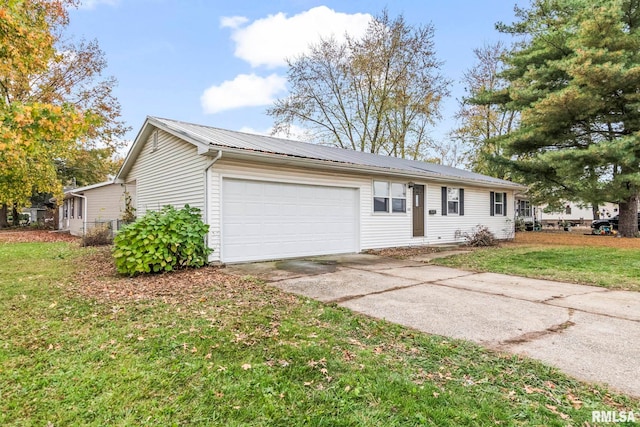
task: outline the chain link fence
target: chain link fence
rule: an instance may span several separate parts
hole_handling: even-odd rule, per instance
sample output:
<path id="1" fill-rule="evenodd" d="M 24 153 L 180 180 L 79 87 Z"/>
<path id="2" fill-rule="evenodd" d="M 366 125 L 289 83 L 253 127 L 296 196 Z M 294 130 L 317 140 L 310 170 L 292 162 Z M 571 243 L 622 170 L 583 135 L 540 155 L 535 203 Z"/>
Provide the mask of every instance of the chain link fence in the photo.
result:
<path id="1" fill-rule="evenodd" d="M 111 244 L 116 233 L 123 227 L 130 223 L 119 219 L 111 220 L 102 220 L 102 219 L 86 223 L 82 241 L 83 246 L 94 246 L 107 245 Z"/>

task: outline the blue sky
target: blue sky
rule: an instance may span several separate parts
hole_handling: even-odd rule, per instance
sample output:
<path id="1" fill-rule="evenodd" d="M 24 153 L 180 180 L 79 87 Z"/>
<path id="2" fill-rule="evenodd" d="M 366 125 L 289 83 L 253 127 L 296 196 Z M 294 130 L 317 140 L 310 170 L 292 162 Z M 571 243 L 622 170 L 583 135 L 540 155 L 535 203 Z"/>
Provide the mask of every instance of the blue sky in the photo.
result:
<path id="1" fill-rule="evenodd" d="M 386 7 L 392 19 L 402 13 L 409 24 L 416 25 L 431 23 L 435 29 L 435 44 L 438 58 L 444 62 L 442 73 L 453 81 L 450 98 L 444 101 L 442 112 L 443 118 L 431 133 L 434 139 L 443 140 L 455 124 L 453 117 L 457 108 L 457 100 L 464 95 L 464 87 L 460 82 L 463 72 L 474 65 L 473 49 L 500 40 L 509 41 L 508 37 L 497 32 L 494 26 L 497 21 L 512 22 L 514 2 L 510 0 L 447 0 L 386 0 L 321 1 L 313 0 L 239 0 L 231 1 L 209 0 L 85 0 L 80 8 L 71 12 L 68 34 L 75 38 L 97 39 L 107 58 L 108 64 L 107 74 L 115 76 L 120 84 L 114 91 L 122 106 L 123 118 L 132 129 L 126 137 L 130 140 L 134 138 L 147 115 L 170 118 L 235 130 L 268 133 L 273 123 L 265 111 L 273 99 L 286 96 L 286 67 L 282 65 L 284 57 L 291 56 L 318 37 L 318 32 L 333 31 L 339 35 L 346 29 L 355 33 L 363 28 L 369 16 L 377 14 Z"/>

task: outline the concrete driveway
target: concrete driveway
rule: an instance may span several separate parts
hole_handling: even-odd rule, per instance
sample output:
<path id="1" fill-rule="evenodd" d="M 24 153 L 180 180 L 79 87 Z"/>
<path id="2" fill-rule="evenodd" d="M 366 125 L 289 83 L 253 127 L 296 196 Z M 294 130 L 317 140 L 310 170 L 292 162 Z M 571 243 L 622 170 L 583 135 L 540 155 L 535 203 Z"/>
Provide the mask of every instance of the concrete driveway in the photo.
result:
<path id="1" fill-rule="evenodd" d="M 550 364 L 581 380 L 606 384 L 612 388 L 640 398 L 640 293 L 608 290 L 603 288 L 532 279 L 493 273 L 476 273 L 426 264 L 422 262 L 390 259 L 371 255 L 357 254 L 228 266 L 232 272 L 257 276 L 286 291 L 337 304 L 373 317 L 384 319 L 429 333 L 472 341 L 495 350 L 523 354 Z"/>

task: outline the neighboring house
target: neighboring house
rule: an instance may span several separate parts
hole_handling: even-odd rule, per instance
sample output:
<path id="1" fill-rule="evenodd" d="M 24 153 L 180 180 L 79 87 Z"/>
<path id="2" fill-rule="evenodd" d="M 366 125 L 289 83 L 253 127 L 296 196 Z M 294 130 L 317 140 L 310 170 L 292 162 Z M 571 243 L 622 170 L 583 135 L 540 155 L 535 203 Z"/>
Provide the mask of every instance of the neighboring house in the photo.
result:
<path id="1" fill-rule="evenodd" d="M 68 231 L 73 235 L 82 236 L 85 232 L 98 225 L 108 226 L 113 230 L 117 230 L 119 225 L 118 221 L 121 217 L 125 207 L 125 201 L 124 194 L 127 190 L 135 204 L 135 186 L 127 186 L 111 181 L 65 190 L 63 201 L 59 208 L 59 230 Z"/>
<path id="2" fill-rule="evenodd" d="M 46 208 L 32 206 L 32 207 L 22 209 L 21 213 L 27 217 L 20 221 L 25 225 L 39 223 L 44 224 L 47 211 Z"/>
<path id="3" fill-rule="evenodd" d="M 563 208 L 558 211 L 552 210 L 547 206 L 543 205 L 537 208 L 538 215 L 538 219 L 542 224 L 544 226 L 557 226 L 565 223 L 569 223 L 575 226 L 580 225 L 586 226 L 590 225 L 594 218 L 592 207 L 590 205 L 575 203 L 577 202 L 565 202 Z"/>
<path id="4" fill-rule="evenodd" d="M 136 188 L 137 216 L 169 204 L 179 208 L 187 204 L 201 209 L 204 222 L 209 223 L 208 245 L 214 249 L 209 261 L 228 263 L 341 253 L 353 253 L 372 248 L 464 242 L 464 234 L 480 224 L 487 226 L 498 238 L 511 238 L 514 232 L 515 203 L 514 192 L 526 189 L 518 184 L 446 166 L 220 129 L 166 119 L 148 117 L 139 132 L 115 181 Z"/>
<path id="5" fill-rule="evenodd" d="M 574 226 L 580 225 L 585 226 L 589 226 L 594 219 L 594 213 L 591 205 L 574 202 L 566 202 L 561 210 L 555 211 L 549 209 L 547 205 L 536 206 L 532 206 L 525 196 L 521 198 L 517 197 L 516 206 L 517 217 L 522 219 L 527 223 L 535 221 L 540 223 L 544 227 L 553 227 L 558 226 L 564 223 L 568 223 Z M 618 214 L 618 205 L 610 203 L 606 203 L 599 207 L 599 214 L 600 218 L 609 218 Z"/>

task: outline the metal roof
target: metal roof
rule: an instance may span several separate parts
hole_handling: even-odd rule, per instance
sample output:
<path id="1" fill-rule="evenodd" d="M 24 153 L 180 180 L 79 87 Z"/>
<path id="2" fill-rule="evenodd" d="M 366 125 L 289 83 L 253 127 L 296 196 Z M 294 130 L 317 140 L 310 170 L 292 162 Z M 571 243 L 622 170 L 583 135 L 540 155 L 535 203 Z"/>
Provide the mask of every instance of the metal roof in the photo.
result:
<path id="1" fill-rule="evenodd" d="M 402 172 L 409 176 L 422 176 L 455 181 L 460 180 L 513 188 L 526 188 L 520 184 L 444 165 L 369 153 L 346 149 L 267 136 L 239 132 L 163 118 L 147 117 L 149 123 L 177 135 L 181 135 L 189 140 L 194 140 L 203 145 L 221 149 L 228 148 L 253 152 L 266 153 L 290 157 L 318 160 L 329 163 L 348 165 L 355 165 L 366 168 L 370 168 L 377 173 L 382 169 L 397 172 Z"/>
<path id="2" fill-rule="evenodd" d="M 107 181 L 95 184 L 84 186 L 83 187 L 69 188 L 64 189 L 64 194 L 79 193 L 93 189 L 103 187 L 108 185 L 115 184 L 115 180 L 110 180 L 112 181 Z"/>

